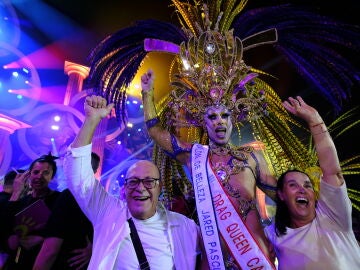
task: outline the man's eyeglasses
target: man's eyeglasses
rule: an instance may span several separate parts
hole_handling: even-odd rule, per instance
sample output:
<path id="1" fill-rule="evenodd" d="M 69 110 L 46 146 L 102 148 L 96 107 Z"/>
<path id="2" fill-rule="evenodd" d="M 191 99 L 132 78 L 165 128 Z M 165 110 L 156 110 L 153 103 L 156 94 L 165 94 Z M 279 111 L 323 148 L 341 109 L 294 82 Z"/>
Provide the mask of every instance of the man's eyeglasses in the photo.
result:
<path id="1" fill-rule="evenodd" d="M 125 178 L 125 183 L 126 187 L 130 189 L 134 189 L 138 186 L 141 181 L 143 185 L 143 186 L 148 189 L 151 189 L 155 187 L 157 182 L 158 181 L 161 179 L 153 178 L 147 178 L 143 179 L 135 178 L 127 178 L 126 180 Z"/>

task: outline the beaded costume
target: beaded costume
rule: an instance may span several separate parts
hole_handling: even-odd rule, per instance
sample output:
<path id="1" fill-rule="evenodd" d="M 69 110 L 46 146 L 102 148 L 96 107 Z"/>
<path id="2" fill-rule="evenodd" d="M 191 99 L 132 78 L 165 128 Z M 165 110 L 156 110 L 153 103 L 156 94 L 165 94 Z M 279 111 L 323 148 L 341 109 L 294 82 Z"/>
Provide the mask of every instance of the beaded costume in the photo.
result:
<path id="1" fill-rule="evenodd" d="M 339 111 L 341 107 L 341 101 L 349 97 L 349 89 L 357 81 L 352 63 L 332 52 L 334 46 L 343 46 L 352 49 L 359 47 L 360 37 L 356 27 L 339 23 L 311 12 L 288 5 L 256 9 L 240 14 L 248 1 L 209 1 L 209 5 L 205 5 L 200 1 L 186 1 L 172 0 L 182 27 L 154 20 L 140 21 L 129 27 L 121 30 L 105 39 L 94 49 L 90 58 L 91 63 L 90 80 L 94 89 L 115 104 L 119 121 L 126 122 L 125 102 L 126 98 L 126 90 L 146 55 L 152 51 L 161 51 L 175 54 L 173 67 L 170 71 L 172 89 L 171 93 L 157 104 L 158 116 L 161 124 L 173 133 L 185 133 L 188 142 L 207 144 L 208 138 L 204 131 L 201 116 L 208 105 L 221 104 L 232 110 L 234 125 L 238 130 L 245 125 L 250 125 L 255 139 L 265 144 L 264 155 L 276 177 L 291 167 L 296 167 L 304 171 L 308 166 L 315 167 L 317 160 L 311 158 L 311 154 L 303 144 L 292 132 L 289 125 L 294 124 L 300 126 L 285 110 L 278 95 L 265 80 L 270 74 L 249 66 L 243 60 L 243 53 L 264 44 L 272 44 L 294 64 L 305 78 L 315 83 L 319 92 Z M 190 186 L 182 166 L 155 145 L 153 159 L 160 169 L 161 175 L 164 180 L 167 199 L 171 200 L 175 184 L 182 191 L 189 190 Z M 329 47 L 322 46 L 324 39 Z M 316 50 L 324 53 L 314 54 Z M 319 170 L 314 169 L 316 176 Z"/>

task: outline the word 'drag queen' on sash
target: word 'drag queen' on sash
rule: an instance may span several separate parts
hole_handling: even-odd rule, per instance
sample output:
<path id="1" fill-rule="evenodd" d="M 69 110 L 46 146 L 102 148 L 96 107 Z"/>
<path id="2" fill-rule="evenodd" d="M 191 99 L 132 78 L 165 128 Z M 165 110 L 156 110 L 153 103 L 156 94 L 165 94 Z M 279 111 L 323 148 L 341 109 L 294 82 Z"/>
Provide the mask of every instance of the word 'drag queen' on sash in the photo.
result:
<path id="1" fill-rule="evenodd" d="M 199 144 L 195 144 L 192 149 L 192 171 L 193 183 L 199 220 L 203 238 L 209 262 L 210 269 L 225 269 L 223 258 L 221 251 L 218 231 L 219 231 L 237 264 L 243 269 L 271 270 L 275 269 L 268 259 L 264 254 L 240 217 L 231 201 L 227 196 L 225 191 L 214 173 L 208 160 L 208 147 Z M 218 259 L 222 261 L 218 264 Z"/>

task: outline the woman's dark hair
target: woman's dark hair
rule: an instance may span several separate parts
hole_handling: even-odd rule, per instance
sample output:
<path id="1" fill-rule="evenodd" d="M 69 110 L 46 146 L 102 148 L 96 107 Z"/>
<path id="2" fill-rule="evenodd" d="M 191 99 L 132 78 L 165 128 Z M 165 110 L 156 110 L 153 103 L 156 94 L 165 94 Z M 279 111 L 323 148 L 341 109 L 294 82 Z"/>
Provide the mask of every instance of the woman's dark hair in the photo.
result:
<path id="1" fill-rule="evenodd" d="M 291 217 L 287 206 L 279 197 L 277 193 L 276 198 L 276 204 L 275 223 L 275 227 L 276 235 L 278 236 L 285 235 L 287 230 L 287 227 L 290 227 L 291 223 Z M 284 179 L 287 174 L 291 172 L 297 172 L 302 173 L 308 175 L 304 172 L 296 169 L 292 169 L 285 172 L 278 178 L 277 183 L 277 189 L 278 191 L 282 191 L 284 186 Z"/>
<path id="2" fill-rule="evenodd" d="M 34 160 L 31 164 L 29 168 L 30 172 L 36 163 L 48 163 L 52 167 L 53 173 L 51 178 L 52 178 L 56 175 L 57 169 L 57 165 L 55 161 L 59 157 L 54 156 L 53 157 L 51 153 L 47 154 L 49 155 L 43 155 L 40 157 Z"/>

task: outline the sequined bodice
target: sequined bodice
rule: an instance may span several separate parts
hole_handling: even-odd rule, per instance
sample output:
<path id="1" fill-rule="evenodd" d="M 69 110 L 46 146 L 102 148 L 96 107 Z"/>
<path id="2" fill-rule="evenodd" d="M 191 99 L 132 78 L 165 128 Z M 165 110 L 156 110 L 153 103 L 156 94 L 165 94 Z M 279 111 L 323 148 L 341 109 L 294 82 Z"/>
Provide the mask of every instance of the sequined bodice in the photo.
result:
<path id="1" fill-rule="evenodd" d="M 254 199 L 249 200 L 245 199 L 241 194 L 240 190 L 234 187 L 229 182 L 230 176 L 238 174 L 246 168 L 249 168 L 255 176 L 253 170 L 249 164 L 248 160 L 253 152 L 253 147 L 233 147 L 229 145 L 221 146 L 210 144 L 210 159 L 212 167 L 223 186 L 227 191 L 228 195 L 235 199 L 238 205 L 238 209 L 243 219 L 245 219 L 250 210 L 256 209 L 256 203 Z M 221 156 L 230 156 L 229 160 L 225 163 L 226 162 L 214 162 L 214 155 Z"/>

